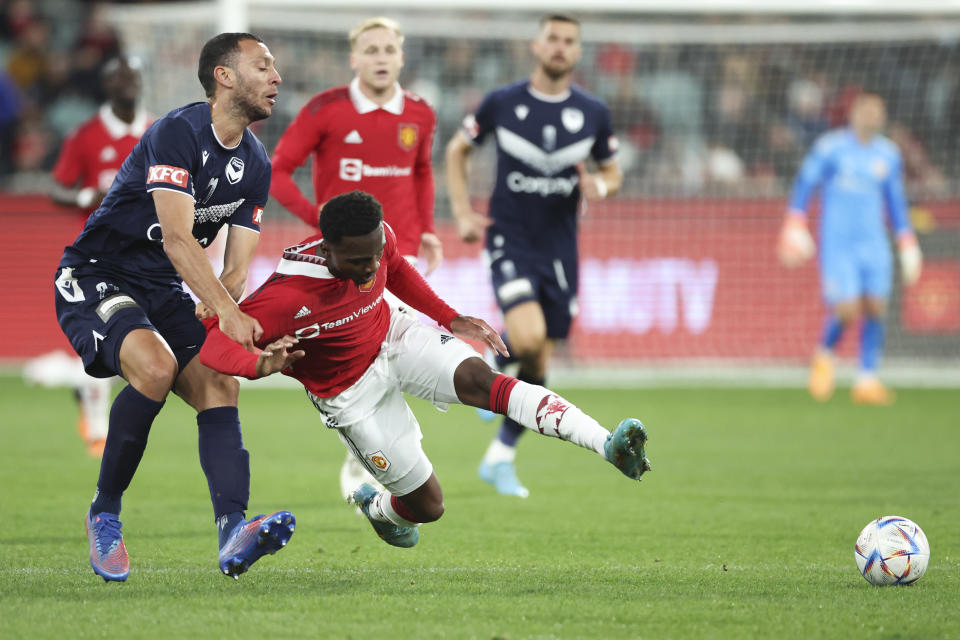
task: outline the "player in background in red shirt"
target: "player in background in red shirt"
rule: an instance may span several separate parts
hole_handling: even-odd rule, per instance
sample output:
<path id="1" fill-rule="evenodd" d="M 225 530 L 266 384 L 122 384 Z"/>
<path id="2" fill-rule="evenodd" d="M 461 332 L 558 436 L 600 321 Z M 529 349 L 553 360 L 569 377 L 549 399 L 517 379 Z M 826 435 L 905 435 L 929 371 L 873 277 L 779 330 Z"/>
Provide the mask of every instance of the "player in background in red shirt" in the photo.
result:
<path id="1" fill-rule="evenodd" d="M 319 92 L 304 106 L 278 142 L 272 158 L 273 172 L 271 195 L 283 206 L 310 225 L 316 226 L 320 207 L 333 196 L 359 188 L 375 196 L 382 204 L 386 221 L 396 233 L 400 253 L 415 265 L 419 256 L 423 257 L 428 276 L 442 261 L 442 245 L 434 230 L 434 185 L 431 157 L 436 117 L 431 107 L 420 97 L 399 87 L 398 77 L 403 65 L 403 35 L 399 25 L 389 18 L 375 17 L 360 22 L 349 34 L 351 68 L 357 73 L 351 84 Z M 341 493 L 348 498 L 360 483 L 372 480 L 349 454 L 340 473 Z M 293 180 L 293 174 L 308 158 L 312 157 L 313 202 L 303 195 Z"/>
<path id="2" fill-rule="evenodd" d="M 58 204 L 74 208 L 80 213 L 78 229 L 82 228 L 90 214 L 97 209 L 122 164 L 153 119 L 139 104 L 142 86 L 139 61 L 134 58 L 118 57 L 107 62 L 102 73 L 102 82 L 107 101 L 96 114 L 73 131 L 64 142 L 52 174 L 54 183 L 49 194 Z M 108 428 L 108 411 L 112 378 L 95 378 L 87 375 L 79 358 L 60 350 L 36 358 L 27 364 L 25 374 L 31 382 L 45 386 L 70 386 L 74 388 L 79 411 L 78 430 L 91 456 L 101 458 Z"/>
<path id="3" fill-rule="evenodd" d="M 461 315 L 439 298 L 415 269 L 400 255 L 395 234 L 383 221 L 381 206 L 371 195 L 356 191 L 331 198 L 323 207 L 319 220 L 321 233 L 286 251 L 276 273 L 240 305 L 242 311 L 257 319 L 265 332 L 254 344 L 263 351 L 253 354 L 221 332 L 214 320 L 207 320 L 208 334 L 200 353 L 201 362 L 226 374 L 257 378 L 280 371 L 302 382 L 327 427 L 336 429 L 342 442 L 385 488 L 379 491 L 365 482 L 351 495 L 380 537 L 393 546 L 410 547 L 419 541 L 418 524 L 438 520 L 444 511 L 441 487 L 422 448 L 420 427 L 404 399 L 403 392 L 428 400 L 444 412 L 451 403 L 461 403 L 507 415 L 529 429 L 578 444 L 604 457 L 629 477 L 638 480 L 650 468 L 643 449 L 647 435 L 641 421 L 628 417 L 611 433 L 571 403 L 547 389 L 493 371 L 470 346 L 453 335 L 480 342 L 506 356 L 506 348 L 497 333 L 483 320 Z M 448 333 L 425 325 L 383 297 L 388 288 L 402 301 L 437 321 Z"/>

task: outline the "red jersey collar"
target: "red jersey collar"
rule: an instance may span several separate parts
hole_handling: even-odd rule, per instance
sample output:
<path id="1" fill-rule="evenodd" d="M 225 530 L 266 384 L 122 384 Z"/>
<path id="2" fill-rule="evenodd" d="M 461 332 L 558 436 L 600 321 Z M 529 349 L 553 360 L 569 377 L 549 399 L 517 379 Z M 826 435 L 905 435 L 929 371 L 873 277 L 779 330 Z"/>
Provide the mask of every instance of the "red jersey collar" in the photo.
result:
<path id="1" fill-rule="evenodd" d="M 349 94 L 352 102 L 356 110 L 361 114 L 369 113 L 378 109 L 382 109 L 394 115 L 402 115 L 404 104 L 404 97 L 402 89 L 398 83 L 395 84 L 395 94 L 388 102 L 381 106 L 364 96 L 359 87 L 359 79 L 355 77 L 351 82 L 349 86 Z"/>

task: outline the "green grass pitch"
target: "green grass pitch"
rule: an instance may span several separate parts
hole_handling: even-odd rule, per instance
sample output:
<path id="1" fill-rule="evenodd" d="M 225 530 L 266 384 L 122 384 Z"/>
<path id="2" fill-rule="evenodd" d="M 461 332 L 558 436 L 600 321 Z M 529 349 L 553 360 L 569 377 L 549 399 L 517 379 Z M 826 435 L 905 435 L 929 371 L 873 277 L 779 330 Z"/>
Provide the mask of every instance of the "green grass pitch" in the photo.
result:
<path id="1" fill-rule="evenodd" d="M 82 518 L 95 486 L 99 463 L 87 457 L 76 434 L 70 391 L 26 388 L 13 376 L 0 379 L 0 638 L 90 637 L 475 638 L 960 638 L 960 398 L 956 390 L 902 390 L 893 408 L 853 407 L 844 392 L 825 405 L 816 405 L 800 390 L 721 389 L 563 390 L 566 396 L 609 427 L 632 414 L 648 424 L 653 471 L 639 484 L 629 481 L 597 456 L 569 444 L 527 433 L 519 448 L 519 473 L 533 494 L 526 500 L 499 497 L 476 477 L 477 462 L 495 428 L 460 406 L 445 415 L 418 401 L 413 406 L 424 427 L 424 446 L 444 487 L 447 512 L 439 522 L 423 526 L 420 545 L 410 551 L 388 547 L 338 496 L 338 471 L 345 452 L 335 435 L 323 428 L 301 390 L 245 388 L 240 398 L 245 440 L 252 457 L 251 515 L 286 507 L 298 516 L 297 531 L 286 550 L 262 560 L 236 582 L 217 572 L 215 530 L 206 485 L 197 460 L 195 416 L 172 396 L 154 426 L 146 456 L 124 500 L 123 523 L 132 569 L 128 582 L 105 584 L 89 567 Z M 869 519 L 888 514 L 906 515 L 923 526 L 933 550 L 926 577 L 909 588 L 874 588 L 861 578 L 854 563 L 854 539 Z"/>

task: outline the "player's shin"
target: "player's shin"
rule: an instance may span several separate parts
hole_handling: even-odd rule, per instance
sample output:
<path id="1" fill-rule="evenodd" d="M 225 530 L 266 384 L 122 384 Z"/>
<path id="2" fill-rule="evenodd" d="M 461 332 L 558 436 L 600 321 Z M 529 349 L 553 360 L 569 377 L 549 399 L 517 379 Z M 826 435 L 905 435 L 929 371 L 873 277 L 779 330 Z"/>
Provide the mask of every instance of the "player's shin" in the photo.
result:
<path id="1" fill-rule="evenodd" d="M 128 384 L 117 396 L 111 408 L 109 430 L 101 462 L 97 494 L 91 507 L 91 514 L 104 512 L 117 514 L 120 510 L 120 498 L 132 480 L 144 452 L 152 423 L 164 403 L 153 401 Z"/>
<path id="2" fill-rule="evenodd" d="M 885 335 L 885 324 L 882 318 L 867 316 L 864 320 L 861 332 L 860 357 L 861 376 L 875 375 L 883 349 Z"/>
<path id="3" fill-rule="evenodd" d="M 243 518 L 249 498 L 250 474 L 249 454 L 243 447 L 238 411 L 236 407 L 227 406 L 210 409 L 198 413 L 197 418 L 199 441 L 199 453 L 201 466 L 206 476 L 221 539 L 221 547 L 225 538 Z"/>
<path id="4" fill-rule="evenodd" d="M 530 384 L 502 374 L 496 377 L 491 388 L 490 403 L 492 410 L 505 415 L 527 428 L 548 436 L 567 440 L 584 448 L 592 450 L 603 456 L 605 443 L 609 431 L 564 398 L 539 385 Z"/>

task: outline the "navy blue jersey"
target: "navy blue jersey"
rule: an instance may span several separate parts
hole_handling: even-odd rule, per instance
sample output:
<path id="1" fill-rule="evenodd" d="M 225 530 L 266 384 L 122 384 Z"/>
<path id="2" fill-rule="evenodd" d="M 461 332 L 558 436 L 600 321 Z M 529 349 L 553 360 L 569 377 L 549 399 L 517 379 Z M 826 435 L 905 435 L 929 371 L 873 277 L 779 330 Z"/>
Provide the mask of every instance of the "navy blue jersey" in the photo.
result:
<path id="1" fill-rule="evenodd" d="M 59 266 L 67 267 L 95 261 L 101 268 L 152 279 L 181 280 L 162 247 L 162 234 L 151 192 L 159 188 L 193 196 L 195 209 L 193 235 L 203 247 L 208 247 L 224 224 L 238 225 L 259 233 L 262 212 L 267 200 L 271 176 L 269 157 L 262 144 L 251 131 L 245 130 L 239 143 L 231 149 L 222 145 L 214 132 L 208 102 L 198 102 L 173 110 L 150 127 L 123 164 L 102 204 L 91 216 L 76 241 L 65 249 Z"/>
<path id="2" fill-rule="evenodd" d="M 573 85 L 567 95 L 553 97 L 539 93 L 531 88 L 529 79 L 494 90 L 486 96 L 475 114 L 466 118 L 463 129 L 470 142 L 479 146 L 490 133 L 495 135 L 498 149 L 496 182 L 489 209 L 493 224 L 487 234 L 488 242 L 497 235 L 526 238 L 532 250 L 544 249 L 549 254 L 576 246 L 576 217 L 580 195 L 578 174 L 574 165 L 590 157 L 602 164 L 611 160 L 616 153 L 617 143 L 612 131 L 610 110 L 600 100 Z"/>

